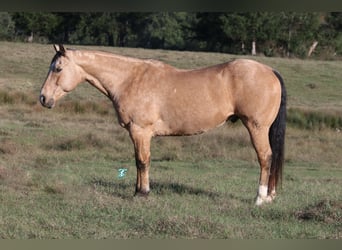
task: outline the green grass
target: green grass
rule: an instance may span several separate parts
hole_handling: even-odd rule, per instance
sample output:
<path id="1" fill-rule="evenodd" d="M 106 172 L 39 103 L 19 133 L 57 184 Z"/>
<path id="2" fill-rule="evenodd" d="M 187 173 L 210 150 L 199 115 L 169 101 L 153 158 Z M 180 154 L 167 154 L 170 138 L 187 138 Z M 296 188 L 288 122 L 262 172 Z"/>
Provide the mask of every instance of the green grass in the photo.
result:
<path id="1" fill-rule="evenodd" d="M 38 104 L 37 97 L 47 69 L 53 53 L 52 46 L 32 44 L 0 42 L 0 51 L 5 59 L 0 62 L 0 238 L 9 239 L 113 238 L 117 239 L 156 238 L 253 239 L 342 238 L 342 156 L 342 135 L 340 122 L 342 94 L 340 90 L 341 62 L 308 61 L 273 58 L 254 58 L 276 67 L 283 74 L 289 94 L 289 125 L 286 138 L 286 155 L 283 185 L 274 203 L 261 207 L 253 206 L 258 184 L 259 167 L 246 130 L 240 123 L 226 125 L 202 135 L 190 137 L 165 137 L 155 138 L 152 143 L 151 194 L 147 199 L 134 197 L 135 173 L 133 147 L 128 135 L 118 124 L 111 104 L 92 87 L 84 84 L 60 102 L 54 110 L 46 110 Z M 235 56 L 224 54 L 114 48 L 99 48 L 127 55 L 156 58 L 180 67 L 198 67 L 223 62 Z M 118 168 L 128 168 L 125 178 L 118 177 Z"/>

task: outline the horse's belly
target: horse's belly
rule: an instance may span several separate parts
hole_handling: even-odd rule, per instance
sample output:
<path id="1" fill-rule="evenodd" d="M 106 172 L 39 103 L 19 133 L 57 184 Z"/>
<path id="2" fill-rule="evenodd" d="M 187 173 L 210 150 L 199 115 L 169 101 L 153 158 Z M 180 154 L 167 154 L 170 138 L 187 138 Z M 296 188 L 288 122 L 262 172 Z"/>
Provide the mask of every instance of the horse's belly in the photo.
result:
<path id="1" fill-rule="evenodd" d="M 191 135 L 203 133 L 213 128 L 223 125 L 226 121 L 230 114 L 231 113 L 215 112 L 210 113 L 204 112 L 187 112 L 182 115 L 178 115 L 173 117 L 167 116 L 167 119 L 159 119 L 155 124 L 155 135 Z"/>

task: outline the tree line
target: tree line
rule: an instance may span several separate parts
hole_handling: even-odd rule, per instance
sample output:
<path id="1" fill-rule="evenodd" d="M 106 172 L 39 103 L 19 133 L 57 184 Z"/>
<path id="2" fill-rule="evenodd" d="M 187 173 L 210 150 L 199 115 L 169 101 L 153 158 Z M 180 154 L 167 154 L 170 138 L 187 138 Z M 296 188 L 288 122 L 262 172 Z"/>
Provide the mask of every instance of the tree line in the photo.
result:
<path id="1" fill-rule="evenodd" d="M 36 42 L 45 43 L 60 43 L 86 45 L 96 45 L 179 50 L 206 51 L 220 52 L 236 54 L 262 54 L 268 56 L 301 57 L 315 56 L 322 58 L 342 57 L 342 12 L 317 13 L 313 12 L 308 13 L 288 12 L 248 12 L 244 13 L 210 12 L 148 12 L 88 13 L 53 12 L 49 13 L 19 12 L 0 12 L 0 40 Z"/>

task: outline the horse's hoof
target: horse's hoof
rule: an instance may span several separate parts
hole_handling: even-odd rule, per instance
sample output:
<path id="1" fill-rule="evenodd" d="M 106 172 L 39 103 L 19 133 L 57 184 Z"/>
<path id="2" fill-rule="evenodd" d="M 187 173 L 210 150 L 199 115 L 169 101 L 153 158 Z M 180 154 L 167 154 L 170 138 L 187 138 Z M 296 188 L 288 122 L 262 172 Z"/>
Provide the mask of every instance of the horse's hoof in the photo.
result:
<path id="1" fill-rule="evenodd" d="M 134 196 L 137 197 L 142 197 L 147 198 L 149 195 L 149 191 L 136 191 Z"/>
<path id="2" fill-rule="evenodd" d="M 255 205 L 260 206 L 265 203 L 270 203 L 272 202 L 274 197 L 273 197 L 269 195 L 265 197 L 258 196 L 256 200 Z"/>

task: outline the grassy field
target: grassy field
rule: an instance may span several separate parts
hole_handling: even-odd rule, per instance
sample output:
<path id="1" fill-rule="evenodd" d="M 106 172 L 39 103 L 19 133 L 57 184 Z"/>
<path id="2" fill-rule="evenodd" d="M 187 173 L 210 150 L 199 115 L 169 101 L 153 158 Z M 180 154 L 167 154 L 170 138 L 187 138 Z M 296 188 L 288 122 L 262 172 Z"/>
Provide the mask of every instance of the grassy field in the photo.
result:
<path id="1" fill-rule="evenodd" d="M 171 137 L 155 138 L 152 143 L 151 194 L 147 199 L 133 197 L 135 177 L 133 146 L 126 131 L 117 124 L 116 115 L 109 101 L 90 85 L 84 84 L 58 103 L 54 110 L 43 109 L 37 101 L 40 87 L 44 80 L 54 52 L 51 45 L 0 42 L 0 238 L 9 239 L 37 238 L 42 239 L 80 238 L 84 239 L 189 238 L 215 239 L 219 238 L 248 239 L 304 239 L 342 238 L 342 93 L 341 89 L 342 63 L 338 61 L 317 61 L 260 57 L 254 58 L 278 69 L 283 75 L 288 92 L 289 119 L 286 140 L 286 159 L 282 189 L 275 203 L 261 207 L 254 207 L 254 201 L 258 183 L 259 167 L 246 130 L 240 123 L 226 125 L 202 135 L 190 137 Z M 181 68 L 195 68 L 227 61 L 238 56 L 215 53 L 200 53 L 122 48 L 94 47 L 99 49 L 136 57 L 158 59 Z M 119 168 L 127 168 L 125 177 L 119 177 Z"/>

